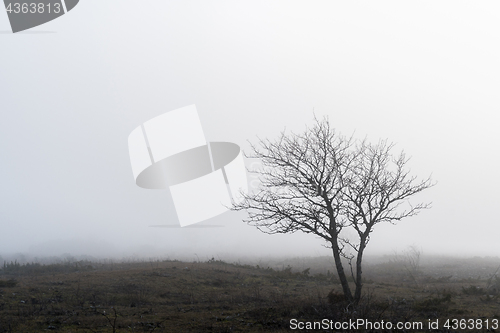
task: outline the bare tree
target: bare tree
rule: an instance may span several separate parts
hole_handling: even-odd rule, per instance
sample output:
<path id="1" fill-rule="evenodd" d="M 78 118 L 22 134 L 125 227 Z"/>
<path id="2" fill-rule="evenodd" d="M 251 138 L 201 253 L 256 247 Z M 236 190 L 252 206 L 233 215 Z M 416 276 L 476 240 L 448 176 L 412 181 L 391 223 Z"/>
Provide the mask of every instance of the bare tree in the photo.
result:
<path id="1" fill-rule="evenodd" d="M 320 120 L 316 119 L 315 125 L 301 134 L 283 132 L 277 141 L 260 140 L 258 146 L 252 145 L 252 154 L 246 157 L 259 159 L 262 167 L 249 171 L 259 175 L 260 187 L 254 192 L 244 195 L 244 200 L 232 208 L 236 210 L 247 210 L 249 215 L 245 221 L 266 233 L 291 233 L 299 231 L 316 235 L 326 241 L 327 246 L 331 249 L 345 298 L 352 303 L 360 302 L 362 286 L 362 263 L 363 255 L 375 225 L 382 222 L 395 223 L 403 218 L 413 216 L 423 209 L 429 208 L 430 204 L 420 203 L 412 206 L 406 199 L 434 185 L 430 178 L 418 180 L 405 169 L 408 159 L 403 152 L 396 156 L 392 154 L 394 145 L 382 140 L 376 144 L 345 137 L 335 133 L 327 118 Z M 355 286 L 354 296 L 348 282 L 342 258 L 347 259 Z M 346 230 L 354 231 L 355 237 L 346 237 Z"/>

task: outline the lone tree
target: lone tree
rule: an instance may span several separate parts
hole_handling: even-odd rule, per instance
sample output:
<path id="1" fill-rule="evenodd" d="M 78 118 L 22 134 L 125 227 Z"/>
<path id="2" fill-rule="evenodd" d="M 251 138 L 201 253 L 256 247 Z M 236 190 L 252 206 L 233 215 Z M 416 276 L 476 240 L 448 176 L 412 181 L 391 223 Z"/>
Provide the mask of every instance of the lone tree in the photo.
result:
<path id="1" fill-rule="evenodd" d="M 233 210 L 248 210 L 246 222 L 269 234 L 302 232 L 314 234 L 322 238 L 332 250 L 336 268 L 346 300 L 357 305 L 361 297 L 362 283 L 362 264 L 363 254 L 370 239 L 370 235 L 376 225 L 383 222 L 395 223 L 404 218 L 416 215 L 422 210 L 430 207 L 429 203 L 410 204 L 408 198 L 434 185 L 430 177 L 420 181 L 405 168 L 409 160 L 402 151 L 395 156 L 392 152 L 395 145 L 382 140 L 375 144 L 344 137 L 336 133 L 329 123 L 328 119 L 316 120 L 313 127 L 300 134 L 287 134 L 283 132 L 277 141 L 260 140 L 258 146 L 252 145 L 252 154 L 246 157 L 261 159 L 261 168 L 249 171 L 258 175 L 261 185 L 254 193 L 244 194 L 241 203 L 234 206 Z M 355 285 L 354 296 L 348 282 L 342 258 L 346 259 Z M 346 232 L 349 228 L 351 237 L 347 237 Z"/>

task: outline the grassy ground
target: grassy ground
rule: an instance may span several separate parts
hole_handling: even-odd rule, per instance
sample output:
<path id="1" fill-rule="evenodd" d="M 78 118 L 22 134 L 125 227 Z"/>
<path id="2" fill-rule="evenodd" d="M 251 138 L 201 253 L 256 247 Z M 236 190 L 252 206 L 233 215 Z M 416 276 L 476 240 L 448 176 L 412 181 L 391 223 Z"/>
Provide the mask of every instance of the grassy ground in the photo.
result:
<path id="1" fill-rule="evenodd" d="M 286 332 L 290 331 L 290 320 L 294 318 L 300 321 L 319 321 L 326 318 L 336 321 L 363 319 L 373 321 L 410 322 L 419 321 L 427 325 L 429 321 L 440 319 L 440 332 L 465 331 L 442 328 L 447 319 L 471 319 L 491 322 L 500 317 L 500 280 L 495 274 L 500 262 L 498 258 L 485 259 L 453 260 L 435 258 L 424 265 L 416 264 L 407 258 L 398 258 L 365 265 L 364 297 L 356 309 L 345 302 L 328 258 L 261 263 L 257 266 L 227 263 L 216 260 L 205 262 L 155 261 L 135 263 L 105 263 L 77 262 L 49 265 L 21 265 L 14 263 L 6 264 L 0 272 L 0 332 Z M 474 328 L 468 332 L 487 332 L 486 328 Z M 336 332 L 332 328 L 315 331 Z M 361 332 L 370 330 L 358 329 L 350 331 Z M 379 333 L 385 330 L 371 330 Z"/>

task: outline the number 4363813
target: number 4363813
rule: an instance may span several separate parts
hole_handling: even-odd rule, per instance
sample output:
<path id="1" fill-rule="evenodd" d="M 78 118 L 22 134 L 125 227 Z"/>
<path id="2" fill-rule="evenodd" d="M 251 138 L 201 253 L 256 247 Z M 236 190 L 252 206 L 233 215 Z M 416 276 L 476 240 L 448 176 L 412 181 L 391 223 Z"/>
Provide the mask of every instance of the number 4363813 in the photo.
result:
<path id="1" fill-rule="evenodd" d="M 48 3 L 49 4 L 41 3 L 9 3 L 6 8 L 7 13 L 33 13 L 31 14 L 38 13 L 56 13 L 56 14 L 60 13 L 62 9 L 60 3 L 52 3 L 54 4 Z"/>
<path id="2" fill-rule="evenodd" d="M 488 319 L 460 319 L 447 319 L 444 325 L 443 324 L 444 328 L 449 329 L 457 330 L 458 329 L 467 330 L 465 329 L 472 330 L 479 330 L 484 328 L 487 329 L 491 329 L 495 330 L 499 328 L 499 320 L 497 319 L 488 320 Z"/>

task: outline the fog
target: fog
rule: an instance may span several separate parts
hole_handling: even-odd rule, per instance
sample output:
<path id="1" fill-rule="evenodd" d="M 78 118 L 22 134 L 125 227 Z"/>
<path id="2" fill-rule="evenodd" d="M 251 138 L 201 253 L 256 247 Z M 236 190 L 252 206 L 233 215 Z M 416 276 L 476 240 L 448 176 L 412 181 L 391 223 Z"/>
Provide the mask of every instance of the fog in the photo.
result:
<path id="1" fill-rule="evenodd" d="M 358 2 L 302 1 L 111 1 L 83 0 L 71 12 L 52 22 L 12 35 L 6 13 L 0 10 L 0 253 L 4 258 L 17 252 L 34 257 L 62 255 L 108 257 L 217 258 L 263 256 L 309 256 L 330 255 L 322 241 L 311 235 L 266 235 L 241 221 L 247 214 L 230 211 L 199 224 L 199 228 L 152 227 L 179 225 L 169 190 L 145 190 L 135 185 L 126 140 L 133 129 L 157 115 L 188 105 L 196 104 L 207 141 L 233 141 L 245 151 L 259 138 L 276 138 L 281 131 L 302 131 L 318 117 L 327 116 L 338 132 L 373 141 L 386 138 L 412 157 L 409 163 L 413 174 L 425 178 L 431 174 L 437 185 L 416 197 L 416 201 L 432 202 L 432 208 L 394 225 L 377 225 L 367 249 L 367 255 L 393 253 L 415 244 L 426 254 L 498 256 L 500 227 L 497 213 L 500 160 L 498 130 L 500 103 L 500 3 L 492 2 L 421 1 L 413 3 L 397 1 Z M 204 199 L 193 194 L 193 202 Z"/>

